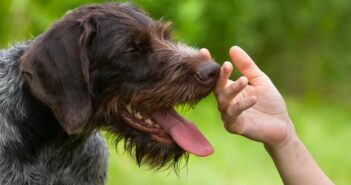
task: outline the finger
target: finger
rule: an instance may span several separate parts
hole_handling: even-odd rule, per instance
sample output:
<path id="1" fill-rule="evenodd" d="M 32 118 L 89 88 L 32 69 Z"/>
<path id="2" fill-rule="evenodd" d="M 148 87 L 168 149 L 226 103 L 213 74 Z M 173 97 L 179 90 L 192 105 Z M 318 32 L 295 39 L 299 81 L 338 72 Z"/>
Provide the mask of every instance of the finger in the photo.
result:
<path id="1" fill-rule="evenodd" d="M 254 96 L 252 96 L 250 97 L 240 101 L 234 102 L 233 104 L 229 105 L 226 112 L 227 114 L 230 118 L 235 120 L 242 112 L 248 109 L 254 105 L 256 104 L 257 100 L 258 99 Z"/>
<path id="2" fill-rule="evenodd" d="M 217 79 L 217 84 L 215 90 L 215 92 L 219 92 L 223 90 L 227 85 L 228 80 L 233 70 L 233 67 L 231 63 L 229 62 L 224 62 L 224 63 L 221 68 L 220 70 L 220 74 L 218 80 Z"/>
<path id="3" fill-rule="evenodd" d="M 267 78 L 264 73 L 260 70 L 254 62 L 244 50 L 237 46 L 233 46 L 230 50 L 229 53 L 232 60 L 234 64 L 242 74 L 248 78 L 249 82 L 253 84 L 254 85 L 262 82 L 266 80 L 267 80 Z"/>
<path id="4" fill-rule="evenodd" d="M 230 103 L 232 99 L 238 95 L 248 84 L 248 79 L 245 77 L 240 77 L 240 78 L 227 87 L 217 95 L 218 107 L 220 111 L 226 110 L 229 103 Z"/>
<path id="5" fill-rule="evenodd" d="M 199 53 L 200 51 L 200 55 L 201 55 L 210 60 L 212 58 L 210 53 L 208 49 L 204 48 L 200 49 Z"/>
<path id="6" fill-rule="evenodd" d="M 248 79 L 245 77 L 243 76 L 241 77 L 233 83 L 225 88 L 222 92 L 229 100 L 233 99 L 238 93 L 248 85 Z"/>

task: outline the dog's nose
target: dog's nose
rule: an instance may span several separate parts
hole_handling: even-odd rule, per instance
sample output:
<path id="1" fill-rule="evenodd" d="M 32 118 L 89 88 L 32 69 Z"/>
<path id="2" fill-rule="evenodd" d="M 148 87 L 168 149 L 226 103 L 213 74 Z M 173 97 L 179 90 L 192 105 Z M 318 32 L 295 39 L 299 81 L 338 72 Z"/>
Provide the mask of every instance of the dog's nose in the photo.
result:
<path id="1" fill-rule="evenodd" d="M 217 79 L 219 72 L 220 67 L 217 63 L 213 62 L 208 62 L 201 64 L 197 69 L 195 75 L 195 76 L 199 83 L 203 84 L 204 85 L 213 85 Z"/>

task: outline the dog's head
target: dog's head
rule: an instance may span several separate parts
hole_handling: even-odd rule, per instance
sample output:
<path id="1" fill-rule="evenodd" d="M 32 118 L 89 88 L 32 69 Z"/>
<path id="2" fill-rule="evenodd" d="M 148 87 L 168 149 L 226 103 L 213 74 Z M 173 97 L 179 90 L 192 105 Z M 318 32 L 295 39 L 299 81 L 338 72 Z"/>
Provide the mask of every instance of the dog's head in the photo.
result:
<path id="1" fill-rule="evenodd" d="M 168 23 L 153 20 L 143 12 L 131 6 L 124 4 L 103 4 L 78 8 L 69 13 L 45 33 L 34 40 L 22 58 L 21 69 L 23 76 L 33 95 L 50 108 L 58 121 L 67 134 L 82 134 L 87 133 L 97 128 L 103 128 L 115 134 L 118 140 L 125 139 L 125 149 L 135 155 L 139 164 L 146 163 L 154 167 L 160 167 L 170 164 L 175 165 L 182 156 L 188 152 L 201 156 L 206 156 L 212 153 L 212 147 L 193 124 L 183 118 L 173 110 L 175 106 L 184 104 L 193 105 L 204 97 L 208 95 L 213 88 L 218 74 L 219 66 L 196 50 L 185 45 L 172 41 L 170 27 Z"/>

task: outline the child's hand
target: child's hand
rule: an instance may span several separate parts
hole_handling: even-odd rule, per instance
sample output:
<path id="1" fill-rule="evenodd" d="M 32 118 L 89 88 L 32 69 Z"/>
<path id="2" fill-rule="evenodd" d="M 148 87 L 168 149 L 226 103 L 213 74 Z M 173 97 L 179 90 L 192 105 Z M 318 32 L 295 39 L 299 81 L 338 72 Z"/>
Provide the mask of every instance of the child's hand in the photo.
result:
<path id="1" fill-rule="evenodd" d="M 226 130 L 231 133 L 242 135 L 250 139 L 261 142 L 270 147 L 274 147 L 282 145 L 288 141 L 290 137 L 295 135 L 292 123 L 289 118 L 285 103 L 282 97 L 269 78 L 261 71 L 247 54 L 240 47 L 232 47 L 229 53 L 234 65 L 244 75 L 235 81 L 229 79 L 231 72 L 232 74 L 233 67 L 230 62 L 225 62 L 221 68 L 219 78 L 214 92 L 218 102 L 218 108 L 221 114 Z M 210 57 L 209 51 L 203 48 L 200 52 Z"/>

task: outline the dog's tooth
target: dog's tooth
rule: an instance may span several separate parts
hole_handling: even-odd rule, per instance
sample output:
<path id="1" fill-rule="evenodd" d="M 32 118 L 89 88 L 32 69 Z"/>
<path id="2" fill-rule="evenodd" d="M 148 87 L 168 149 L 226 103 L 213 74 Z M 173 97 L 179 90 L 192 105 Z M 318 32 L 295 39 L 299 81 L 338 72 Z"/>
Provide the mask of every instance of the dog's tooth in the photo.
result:
<path id="1" fill-rule="evenodd" d="M 156 128 L 160 128 L 160 125 L 159 124 L 155 124 L 154 127 Z"/>
<path id="2" fill-rule="evenodd" d="M 150 119 L 146 119 L 145 122 L 146 123 L 149 125 L 153 125 L 153 123 Z"/>
<path id="3" fill-rule="evenodd" d="M 139 119 L 143 119 L 143 116 L 138 112 L 137 111 L 134 115 L 135 117 Z"/>
<path id="4" fill-rule="evenodd" d="M 127 104 L 126 107 L 126 108 L 129 113 L 133 113 L 132 112 L 131 104 Z"/>

